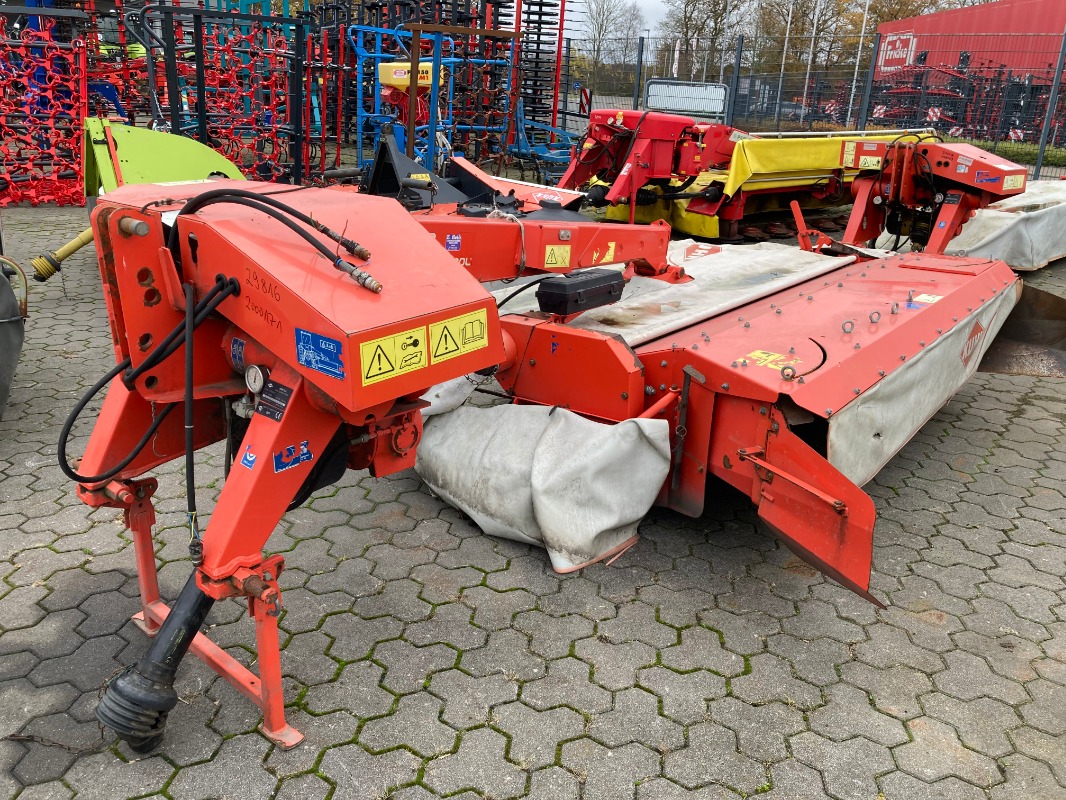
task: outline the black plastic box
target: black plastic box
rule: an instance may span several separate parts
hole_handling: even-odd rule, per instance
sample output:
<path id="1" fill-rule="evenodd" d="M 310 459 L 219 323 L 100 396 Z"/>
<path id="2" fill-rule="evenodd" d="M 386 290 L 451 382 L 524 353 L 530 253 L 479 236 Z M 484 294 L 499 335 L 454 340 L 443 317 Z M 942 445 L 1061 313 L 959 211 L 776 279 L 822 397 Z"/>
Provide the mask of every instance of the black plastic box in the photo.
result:
<path id="1" fill-rule="evenodd" d="M 553 277 L 538 284 L 536 295 L 541 312 L 564 316 L 612 304 L 621 298 L 625 283 L 621 273 L 613 269 L 593 268 Z"/>

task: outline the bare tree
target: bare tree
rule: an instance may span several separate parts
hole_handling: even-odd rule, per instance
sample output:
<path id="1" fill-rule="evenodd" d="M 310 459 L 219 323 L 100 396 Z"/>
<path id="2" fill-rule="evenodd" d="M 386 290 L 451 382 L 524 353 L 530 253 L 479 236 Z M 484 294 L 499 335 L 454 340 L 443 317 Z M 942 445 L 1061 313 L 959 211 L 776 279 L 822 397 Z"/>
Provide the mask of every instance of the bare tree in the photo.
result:
<path id="1" fill-rule="evenodd" d="M 622 30 L 627 26 L 626 18 L 632 4 L 624 0 L 585 0 L 585 33 L 593 68 L 603 63 L 603 57 L 609 41 L 624 36 Z"/>

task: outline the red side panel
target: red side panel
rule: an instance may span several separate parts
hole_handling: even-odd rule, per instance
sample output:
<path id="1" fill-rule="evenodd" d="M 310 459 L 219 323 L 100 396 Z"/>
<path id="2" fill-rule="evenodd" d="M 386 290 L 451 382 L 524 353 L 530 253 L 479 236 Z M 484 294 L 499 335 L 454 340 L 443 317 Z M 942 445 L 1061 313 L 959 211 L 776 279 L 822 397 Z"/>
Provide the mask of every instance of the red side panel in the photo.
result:
<path id="1" fill-rule="evenodd" d="M 796 554 L 846 587 L 876 604 L 882 604 L 868 592 L 872 555 L 872 539 L 876 516 L 874 504 L 864 492 L 790 431 L 775 409 L 773 416 L 779 427 L 777 432 L 769 436 L 765 453 L 741 457 L 754 464 L 759 479 L 753 491 L 753 500 L 757 503 L 759 515 Z"/>

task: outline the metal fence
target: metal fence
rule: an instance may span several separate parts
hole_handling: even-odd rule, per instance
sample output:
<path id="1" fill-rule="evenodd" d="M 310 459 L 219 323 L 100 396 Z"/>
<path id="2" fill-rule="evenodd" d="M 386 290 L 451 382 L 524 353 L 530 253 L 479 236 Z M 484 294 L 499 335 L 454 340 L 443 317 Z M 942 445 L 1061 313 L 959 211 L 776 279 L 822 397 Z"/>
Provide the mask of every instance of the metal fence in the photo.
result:
<path id="1" fill-rule="evenodd" d="M 563 121 L 568 130 L 580 130 L 589 110 L 608 108 L 658 108 L 646 98 L 649 85 L 670 81 L 676 111 L 703 121 L 722 121 L 751 132 L 862 130 L 933 127 L 946 139 L 967 141 L 1030 167 L 1035 176 L 1066 175 L 1066 100 L 1060 90 L 1066 38 L 1058 34 L 1014 35 L 929 35 L 908 33 L 860 38 L 834 35 L 738 36 L 704 40 L 637 37 L 621 40 L 590 41 L 566 40 L 564 55 Z M 727 87 L 724 108 L 719 100 L 721 84 Z"/>

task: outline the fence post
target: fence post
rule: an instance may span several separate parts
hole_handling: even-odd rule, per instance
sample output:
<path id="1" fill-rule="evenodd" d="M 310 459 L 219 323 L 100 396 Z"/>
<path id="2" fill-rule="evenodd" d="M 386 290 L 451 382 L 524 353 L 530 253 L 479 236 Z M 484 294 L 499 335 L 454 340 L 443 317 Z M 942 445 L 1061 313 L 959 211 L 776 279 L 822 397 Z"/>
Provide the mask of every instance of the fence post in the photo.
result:
<path id="1" fill-rule="evenodd" d="M 1066 29 L 1064 31 L 1054 79 L 1042 129 L 1039 145 L 1038 154 L 1033 176 L 1034 181 L 1039 179 L 1042 167 L 1053 116 L 1058 102 L 1059 91 L 1064 69 L 1064 62 L 1066 62 Z"/>
<path id="2" fill-rule="evenodd" d="M 734 71 L 730 81 L 729 94 L 727 101 L 724 123 L 727 127 L 732 127 L 734 118 L 738 91 L 744 38 L 743 34 L 738 34 L 735 54 L 734 59 Z"/>
<path id="3" fill-rule="evenodd" d="M 856 130 L 866 130 L 872 94 L 872 86 L 882 37 L 881 33 L 876 33 L 874 37 L 871 60 L 868 69 L 864 85 L 862 97 L 858 113 Z"/>
<path id="4" fill-rule="evenodd" d="M 638 47 L 636 55 L 635 81 L 634 86 L 632 104 L 633 110 L 639 110 L 641 90 L 643 63 L 643 55 L 645 43 L 645 37 L 641 36 L 638 39 Z"/>

